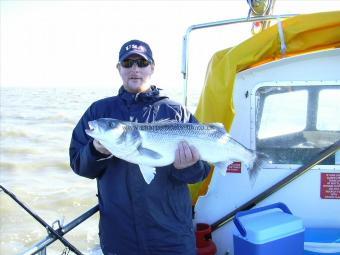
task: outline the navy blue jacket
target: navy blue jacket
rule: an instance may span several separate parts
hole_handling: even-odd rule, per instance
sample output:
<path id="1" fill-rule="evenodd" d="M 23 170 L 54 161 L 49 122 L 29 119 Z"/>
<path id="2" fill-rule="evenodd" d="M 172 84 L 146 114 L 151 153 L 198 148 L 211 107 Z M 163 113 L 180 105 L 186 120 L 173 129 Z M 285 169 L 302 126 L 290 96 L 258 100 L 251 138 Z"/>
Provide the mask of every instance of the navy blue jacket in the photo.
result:
<path id="1" fill-rule="evenodd" d="M 187 110 L 177 103 L 159 95 L 159 90 L 153 86 L 151 92 L 136 94 L 132 94 L 121 88 L 118 95 L 100 100 L 92 104 L 83 115 L 73 132 L 70 147 L 70 164 L 75 173 L 82 176 L 97 179 L 99 206 L 100 212 L 99 235 L 102 249 L 105 255 L 117 254 L 122 255 L 141 255 L 152 254 L 190 255 L 196 254 L 194 231 L 192 221 L 191 199 L 187 184 L 201 181 L 208 175 L 210 168 L 206 162 L 199 161 L 193 166 L 180 170 L 176 169 L 171 165 L 157 168 L 155 178 L 150 184 L 146 184 L 137 165 L 122 160 L 115 157 L 105 160 L 97 161 L 105 156 L 95 150 L 91 137 L 87 136 L 84 131 L 88 126 L 88 121 L 100 118 L 114 118 L 126 121 L 149 122 L 165 119 L 171 119 L 183 122 L 196 122 L 195 118 Z"/>

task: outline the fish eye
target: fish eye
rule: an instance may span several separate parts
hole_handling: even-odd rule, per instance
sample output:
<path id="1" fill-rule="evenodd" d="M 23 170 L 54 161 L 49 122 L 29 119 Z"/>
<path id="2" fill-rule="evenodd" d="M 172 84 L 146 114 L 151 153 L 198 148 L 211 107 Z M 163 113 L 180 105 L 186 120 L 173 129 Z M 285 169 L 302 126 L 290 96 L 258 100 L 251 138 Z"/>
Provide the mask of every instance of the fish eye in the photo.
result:
<path id="1" fill-rule="evenodd" d="M 114 122 L 110 122 L 109 126 L 112 128 L 114 128 L 116 126 Z"/>

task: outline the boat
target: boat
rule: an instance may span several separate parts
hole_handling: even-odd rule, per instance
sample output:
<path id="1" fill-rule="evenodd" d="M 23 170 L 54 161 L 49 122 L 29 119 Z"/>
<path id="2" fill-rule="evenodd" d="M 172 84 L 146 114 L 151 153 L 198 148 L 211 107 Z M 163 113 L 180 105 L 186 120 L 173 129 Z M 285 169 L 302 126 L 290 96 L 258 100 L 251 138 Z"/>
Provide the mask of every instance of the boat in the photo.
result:
<path id="1" fill-rule="evenodd" d="M 225 169 L 226 176 L 213 172 L 206 181 L 191 186 L 194 210 L 194 221 L 197 226 L 205 226 L 209 228 L 205 239 L 214 243 L 218 255 L 246 254 L 235 250 L 235 238 L 242 232 L 235 222 L 238 213 L 279 203 L 289 208 L 289 212 L 302 221 L 301 231 L 307 236 L 310 232 L 319 231 L 319 240 L 328 231 L 333 233 L 333 242 L 326 243 L 311 242 L 305 239 L 304 246 L 305 254 L 340 254 L 340 160 L 340 72 L 340 11 L 300 15 L 289 17 L 267 17 L 267 19 L 276 19 L 277 23 L 256 34 L 247 40 L 235 46 L 216 52 L 210 60 L 203 89 L 197 106 L 196 117 L 203 123 L 221 122 L 234 138 L 248 148 L 267 155 L 268 159 L 254 181 L 250 180 L 246 169 L 242 166 L 242 162 L 235 162 Z M 248 18 L 193 25 L 188 30 L 187 37 L 192 30 L 250 21 Z M 186 59 L 183 63 L 184 80 L 187 75 Z M 292 254 L 274 251 L 269 254 Z M 210 252 L 200 254 L 215 254 L 215 248 Z M 243 232 L 241 239 L 247 239 Z M 293 243 L 286 242 L 287 247 Z M 185 89 L 186 95 L 191 93 Z"/>
<path id="2" fill-rule="evenodd" d="M 271 4 L 258 14 L 256 7 L 251 5 L 250 13 L 257 14 L 245 18 L 226 20 L 195 25 L 189 27 L 184 37 L 182 71 L 184 79 L 184 103 L 187 104 L 188 94 L 188 57 L 190 32 L 194 30 L 246 22 L 253 24 L 254 36 L 239 44 L 216 52 L 210 60 L 203 89 L 199 99 L 195 115 L 203 123 L 221 122 L 231 136 L 248 148 L 265 154 L 268 158 L 254 180 L 250 180 L 247 171 L 240 162 L 234 162 L 225 169 L 226 177 L 212 170 L 208 178 L 203 182 L 190 186 L 192 197 L 194 214 L 193 219 L 198 235 L 198 254 L 237 255 L 234 241 L 240 230 L 235 223 L 242 212 L 248 212 L 258 208 L 276 207 L 297 217 L 303 224 L 303 231 L 331 231 L 335 241 L 318 247 L 318 242 L 304 242 L 305 254 L 338 254 L 340 234 L 340 99 L 340 11 L 297 15 L 270 15 Z M 70 251 L 76 254 L 82 254 L 62 236 L 99 211 L 97 205 L 66 225 L 57 222 L 51 227 L 34 213 L 3 186 L 0 187 L 4 191 L 48 230 L 48 236 L 20 254 L 47 254 L 47 247 L 57 239 L 67 247 L 63 254 Z M 277 23 L 271 26 L 269 20 L 273 20 Z M 201 229 L 207 232 L 200 236 Z M 261 1 L 249 1 L 250 4 Z M 274 250 L 270 255 L 278 254 Z M 293 245 L 288 241 L 285 245 Z"/>

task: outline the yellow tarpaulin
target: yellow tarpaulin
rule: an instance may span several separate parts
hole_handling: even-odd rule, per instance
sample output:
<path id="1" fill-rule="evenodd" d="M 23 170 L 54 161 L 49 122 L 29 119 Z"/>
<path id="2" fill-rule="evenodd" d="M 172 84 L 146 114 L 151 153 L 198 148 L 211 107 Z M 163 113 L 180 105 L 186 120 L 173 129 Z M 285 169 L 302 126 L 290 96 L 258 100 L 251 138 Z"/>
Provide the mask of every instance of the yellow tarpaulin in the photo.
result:
<path id="1" fill-rule="evenodd" d="M 220 51 L 214 54 L 209 63 L 204 87 L 195 114 L 199 121 L 203 123 L 210 123 L 219 122 L 223 123 L 228 131 L 230 130 L 235 114 L 233 99 L 234 82 L 236 73 L 249 68 L 253 66 L 269 62 L 285 57 L 330 48 L 338 48 L 340 45 L 340 11 L 335 11 L 295 16 L 282 21 L 282 25 L 286 47 L 286 54 L 282 56 L 281 47 L 281 43 L 279 31 L 277 24 L 254 36 L 240 44 L 234 47 Z M 192 193 L 193 203 L 195 203 L 199 195 L 206 192 L 208 184 L 208 181 L 189 186 Z"/>
<path id="2" fill-rule="evenodd" d="M 281 43 L 277 25 L 275 25 L 258 34 L 238 45 L 229 49 L 220 51 L 214 54 L 209 64 L 205 84 L 198 105 L 195 115 L 202 123 L 222 122 L 229 131 L 235 114 L 232 98 L 235 76 L 237 72 L 244 70 L 260 62 L 269 62 L 283 57 L 281 53 Z M 334 12 L 328 12 L 296 16 L 282 21 L 283 29 L 288 55 L 297 54 L 328 48 L 340 47 L 340 11 Z"/>

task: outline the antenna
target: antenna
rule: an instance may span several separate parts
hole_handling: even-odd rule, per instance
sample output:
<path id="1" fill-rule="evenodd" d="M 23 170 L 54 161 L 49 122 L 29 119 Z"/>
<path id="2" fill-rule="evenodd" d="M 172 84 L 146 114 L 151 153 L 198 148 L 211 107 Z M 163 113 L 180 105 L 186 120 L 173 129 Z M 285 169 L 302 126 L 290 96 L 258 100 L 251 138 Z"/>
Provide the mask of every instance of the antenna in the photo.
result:
<path id="1" fill-rule="evenodd" d="M 273 8 L 276 0 L 247 0 L 247 2 L 250 8 L 248 14 L 248 19 L 252 17 L 273 15 L 272 14 L 273 12 Z M 262 31 L 268 27 L 269 27 L 271 21 L 267 20 L 262 20 L 264 21 L 257 21 L 253 22 L 251 31 L 254 35 L 255 34 Z"/>

